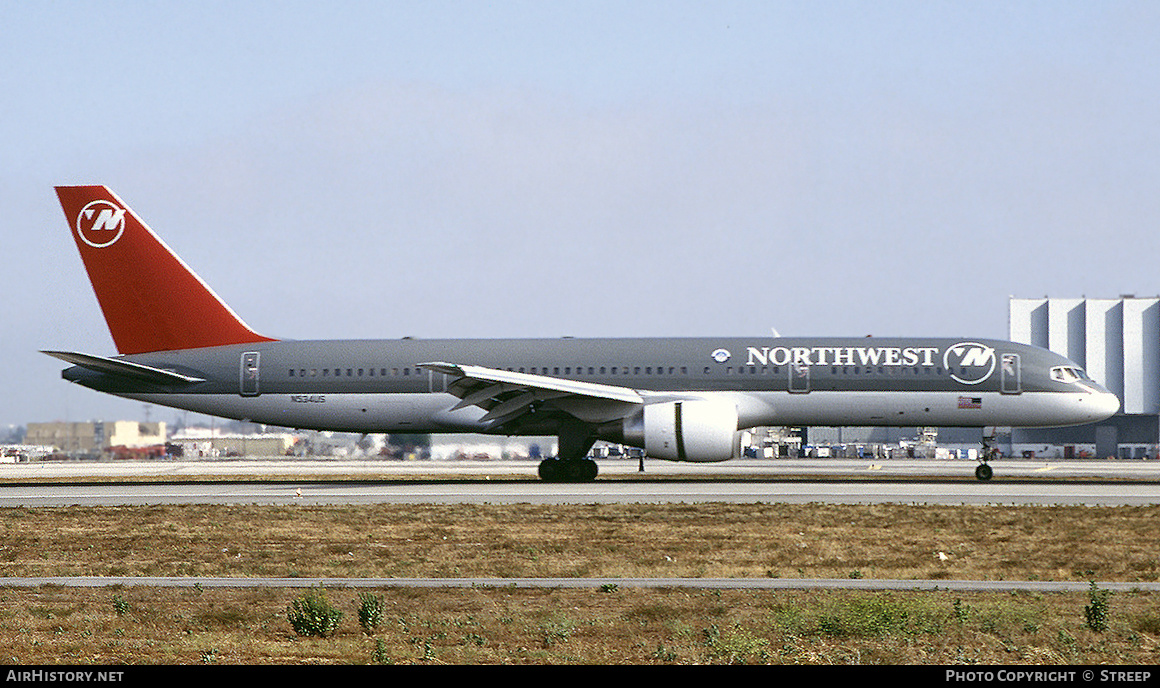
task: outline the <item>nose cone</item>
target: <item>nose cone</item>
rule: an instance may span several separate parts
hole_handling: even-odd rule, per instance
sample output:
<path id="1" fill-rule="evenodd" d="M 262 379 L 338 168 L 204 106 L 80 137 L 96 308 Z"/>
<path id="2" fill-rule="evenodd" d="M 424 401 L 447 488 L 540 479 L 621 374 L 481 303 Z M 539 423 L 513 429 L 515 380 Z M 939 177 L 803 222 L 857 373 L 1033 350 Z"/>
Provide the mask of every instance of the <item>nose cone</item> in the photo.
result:
<path id="1" fill-rule="evenodd" d="M 1106 390 L 1101 389 L 1093 395 L 1094 399 L 1092 405 L 1093 413 L 1099 416 L 1098 420 L 1103 420 L 1114 415 L 1119 411 L 1121 406 L 1119 398 L 1114 394 Z"/>
<path id="2" fill-rule="evenodd" d="M 1090 388 L 1090 393 L 1082 396 L 1081 401 L 1082 412 L 1089 418 L 1086 422 L 1098 422 L 1106 419 L 1114 415 L 1119 411 L 1121 406 L 1119 398 L 1115 394 L 1100 386 L 1092 384 Z"/>

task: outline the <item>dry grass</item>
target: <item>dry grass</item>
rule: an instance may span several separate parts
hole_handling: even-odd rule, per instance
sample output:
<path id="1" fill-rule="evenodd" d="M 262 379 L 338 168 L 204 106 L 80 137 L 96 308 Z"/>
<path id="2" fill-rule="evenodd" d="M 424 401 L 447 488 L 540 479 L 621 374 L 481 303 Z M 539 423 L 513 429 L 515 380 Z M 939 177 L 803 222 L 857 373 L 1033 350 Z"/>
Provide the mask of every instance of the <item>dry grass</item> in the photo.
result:
<path id="1" fill-rule="evenodd" d="M 275 589 L 46 588 L 0 590 L 0 662 L 18 664 L 299 664 L 303 663 L 604 664 L 772 663 L 777 664 L 1153 664 L 1160 660 L 1160 619 L 1154 594 L 1117 592 L 1111 599 L 1111 628 L 1099 633 L 1084 627 L 1085 594 L 909 593 L 659 590 L 532 589 L 383 589 L 384 623 L 370 634 L 358 626 L 356 593 L 349 589 L 327 589 L 326 596 L 345 615 L 336 634 L 323 638 L 298 637 L 287 621 L 287 606 L 302 591 Z"/>
<path id="2" fill-rule="evenodd" d="M 1157 507 L 852 506 L 703 504 L 699 505 L 485 506 L 223 506 L 83 507 L 0 510 L 0 576 L 509 577 L 821 577 L 1157 581 L 1160 550 Z M 359 629 L 354 590 L 328 590 L 332 602 L 346 614 L 337 634 L 321 640 L 296 637 L 285 613 L 300 590 L 155 589 L 142 587 L 91 589 L 0 589 L 0 657 L 15 663 L 303 663 L 307 662 L 582 663 L 1155 663 L 1159 658 L 1160 610 L 1150 593 L 1115 593 L 1111 598 L 1110 629 L 1099 634 L 1084 625 L 1088 594 L 911 593 L 646 590 L 386 589 L 385 624 L 371 636 Z"/>
<path id="3" fill-rule="evenodd" d="M 0 510 L 0 576 L 517 577 L 782 577 L 946 579 L 1003 579 L 1156 581 L 1160 573 L 1160 507 L 1100 507 L 723 504 L 690 505 L 518 505 L 228 506 L 77 507 Z"/>

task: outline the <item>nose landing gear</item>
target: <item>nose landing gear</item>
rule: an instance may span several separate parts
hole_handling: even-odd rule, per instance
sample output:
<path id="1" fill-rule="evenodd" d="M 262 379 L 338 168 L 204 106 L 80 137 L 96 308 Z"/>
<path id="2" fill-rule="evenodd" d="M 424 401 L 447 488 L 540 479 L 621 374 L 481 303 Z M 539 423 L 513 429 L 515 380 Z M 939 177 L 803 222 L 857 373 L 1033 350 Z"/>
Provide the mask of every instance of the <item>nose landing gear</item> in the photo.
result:
<path id="1" fill-rule="evenodd" d="M 992 458 L 997 458 L 1000 454 L 994 434 L 988 435 L 984 432 L 983 439 L 983 445 L 980 457 L 980 463 L 975 470 L 975 476 L 978 481 L 989 481 L 993 476 L 993 469 L 988 463 Z"/>

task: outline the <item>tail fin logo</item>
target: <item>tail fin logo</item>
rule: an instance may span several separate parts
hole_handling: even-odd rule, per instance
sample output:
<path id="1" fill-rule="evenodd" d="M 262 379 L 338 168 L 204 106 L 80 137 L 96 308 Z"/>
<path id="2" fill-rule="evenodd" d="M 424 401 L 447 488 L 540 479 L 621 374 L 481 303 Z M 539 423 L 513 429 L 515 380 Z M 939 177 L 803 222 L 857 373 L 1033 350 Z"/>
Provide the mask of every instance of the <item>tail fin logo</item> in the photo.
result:
<path id="1" fill-rule="evenodd" d="M 79 238 L 88 245 L 95 248 L 103 248 L 114 244 L 123 234 L 125 227 L 125 218 L 126 210 L 110 201 L 101 199 L 92 201 L 83 207 L 76 219 L 76 231 Z"/>

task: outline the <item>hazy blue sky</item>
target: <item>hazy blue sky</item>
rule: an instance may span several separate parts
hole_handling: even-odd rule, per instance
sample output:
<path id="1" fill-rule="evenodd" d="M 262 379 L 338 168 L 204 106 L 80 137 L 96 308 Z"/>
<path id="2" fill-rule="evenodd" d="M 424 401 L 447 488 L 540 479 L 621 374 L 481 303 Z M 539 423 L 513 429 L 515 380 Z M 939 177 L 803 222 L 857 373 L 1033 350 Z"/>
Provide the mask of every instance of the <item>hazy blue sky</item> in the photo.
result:
<path id="1" fill-rule="evenodd" d="M 51 186 L 102 182 L 111 186 L 257 330 L 288 338 L 744 335 L 917 335 L 1006 337 L 1008 297 L 1159 294 L 1160 132 L 1160 2 L 720 2 L 0 2 L 0 210 L 4 214 L 0 422 L 142 418 L 144 407 L 68 385 L 40 348 L 115 353 Z M 175 413 L 154 408 L 152 418 L 171 421 Z"/>

